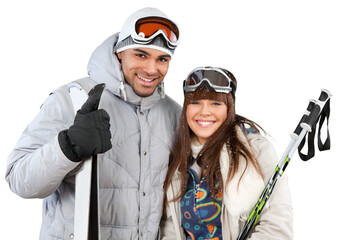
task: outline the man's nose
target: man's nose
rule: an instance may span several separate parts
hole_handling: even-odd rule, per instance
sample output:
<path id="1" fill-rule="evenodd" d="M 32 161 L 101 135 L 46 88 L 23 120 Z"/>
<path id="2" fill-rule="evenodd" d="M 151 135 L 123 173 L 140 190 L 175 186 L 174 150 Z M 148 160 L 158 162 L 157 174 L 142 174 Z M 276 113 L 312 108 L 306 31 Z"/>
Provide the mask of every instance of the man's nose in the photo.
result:
<path id="1" fill-rule="evenodd" d="M 149 75 L 151 75 L 156 74 L 158 70 L 156 61 L 154 60 L 151 60 L 147 61 L 144 67 L 144 71 Z"/>

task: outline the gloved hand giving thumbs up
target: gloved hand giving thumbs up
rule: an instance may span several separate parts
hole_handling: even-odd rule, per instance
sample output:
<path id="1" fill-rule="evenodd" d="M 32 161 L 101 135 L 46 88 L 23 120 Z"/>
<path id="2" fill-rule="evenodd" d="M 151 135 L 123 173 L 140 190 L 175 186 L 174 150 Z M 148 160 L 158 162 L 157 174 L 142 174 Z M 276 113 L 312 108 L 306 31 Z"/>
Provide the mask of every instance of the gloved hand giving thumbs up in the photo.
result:
<path id="1" fill-rule="evenodd" d="M 58 136 L 59 144 L 66 157 L 72 161 L 77 162 L 90 157 L 99 153 L 104 153 L 112 147 L 111 140 L 110 125 L 109 121 L 110 119 L 108 113 L 103 109 L 98 109 L 99 102 L 101 97 L 102 89 L 95 89 L 96 87 L 90 91 L 88 99 L 83 105 L 81 109 L 77 111 L 73 125 L 67 130 L 61 131 Z"/>

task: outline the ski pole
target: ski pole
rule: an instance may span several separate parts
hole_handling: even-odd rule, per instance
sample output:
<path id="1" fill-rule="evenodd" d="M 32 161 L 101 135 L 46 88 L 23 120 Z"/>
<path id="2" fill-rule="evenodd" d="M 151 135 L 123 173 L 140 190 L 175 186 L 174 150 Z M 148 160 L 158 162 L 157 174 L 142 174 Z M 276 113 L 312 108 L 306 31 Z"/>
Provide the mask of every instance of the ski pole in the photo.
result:
<path id="1" fill-rule="evenodd" d="M 283 174 L 291 159 L 294 153 L 307 133 L 312 131 L 312 126 L 317 124 L 320 115 L 324 107 L 332 95 L 328 90 L 322 89 L 320 96 L 318 100 L 310 100 L 308 107 L 301 119 L 295 130 L 291 135 L 292 138 L 288 146 L 279 162 L 276 167 L 273 173 L 264 189 L 257 202 L 250 214 L 237 239 L 238 240 L 245 240 L 248 236 L 251 230 L 256 223 L 259 217 L 262 210 L 267 202 L 273 191 L 276 184 L 279 179 Z"/>

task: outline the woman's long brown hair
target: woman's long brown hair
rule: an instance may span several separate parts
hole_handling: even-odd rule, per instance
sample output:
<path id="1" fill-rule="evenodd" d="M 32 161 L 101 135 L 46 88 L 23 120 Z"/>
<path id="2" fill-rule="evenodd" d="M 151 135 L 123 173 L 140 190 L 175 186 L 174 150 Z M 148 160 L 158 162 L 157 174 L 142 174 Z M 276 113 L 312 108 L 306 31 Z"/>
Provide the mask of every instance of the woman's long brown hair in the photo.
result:
<path id="1" fill-rule="evenodd" d="M 234 100 L 231 93 L 219 93 L 204 88 L 191 92 L 185 93 L 185 98 L 180 123 L 179 135 L 171 152 L 169 160 L 169 167 L 164 185 L 164 191 L 166 193 L 177 170 L 179 172 L 181 187 L 180 193 L 172 199 L 168 199 L 165 193 L 165 204 L 169 201 L 175 201 L 182 198 L 186 191 L 187 177 L 187 172 L 188 168 L 193 162 L 191 146 L 191 135 L 194 134 L 190 129 L 187 123 L 186 114 L 187 107 L 192 101 L 196 101 L 200 99 L 208 99 L 222 101 L 227 105 L 227 118 L 215 133 L 209 138 L 196 158 L 197 163 L 201 168 L 206 170 L 206 179 L 214 199 L 216 195 L 215 183 L 219 182 L 220 189 L 223 190 L 224 186 L 220 168 L 220 154 L 224 145 L 226 145 L 230 161 L 228 175 L 226 181 L 226 186 L 239 169 L 239 159 L 242 155 L 246 161 L 246 169 L 250 161 L 260 175 L 261 173 L 259 166 L 252 153 L 239 138 L 236 132 L 236 128 L 242 126 L 243 131 L 245 131 L 244 126 L 248 126 L 258 132 L 260 127 L 252 121 L 235 113 Z M 233 81 L 236 87 L 237 83 L 232 73 L 224 69 L 222 69 Z"/>

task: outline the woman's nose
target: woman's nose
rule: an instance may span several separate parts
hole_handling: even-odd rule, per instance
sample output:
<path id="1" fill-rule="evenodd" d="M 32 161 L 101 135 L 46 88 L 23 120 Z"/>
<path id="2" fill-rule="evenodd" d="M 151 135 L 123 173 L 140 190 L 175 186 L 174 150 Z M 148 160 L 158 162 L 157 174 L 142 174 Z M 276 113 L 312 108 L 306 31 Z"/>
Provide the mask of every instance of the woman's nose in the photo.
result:
<path id="1" fill-rule="evenodd" d="M 202 103 L 201 108 L 200 114 L 204 116 L 209 116 L 211 114 L 208 104 L 204 103 Z"/>

